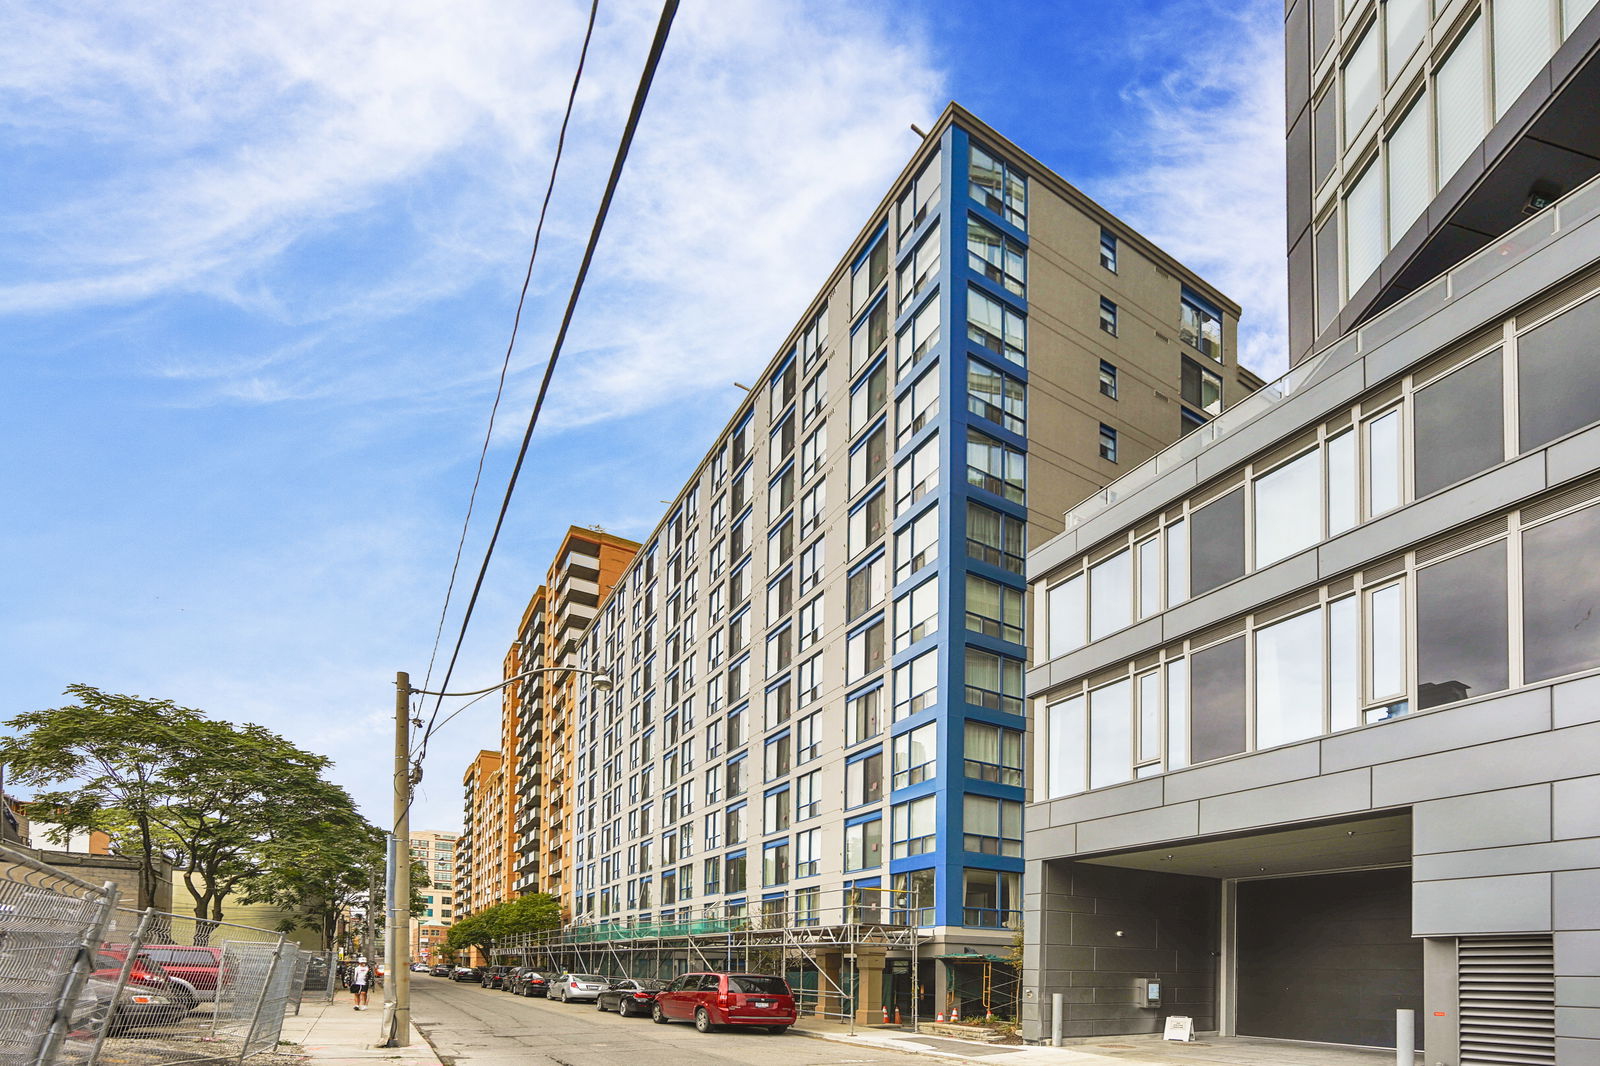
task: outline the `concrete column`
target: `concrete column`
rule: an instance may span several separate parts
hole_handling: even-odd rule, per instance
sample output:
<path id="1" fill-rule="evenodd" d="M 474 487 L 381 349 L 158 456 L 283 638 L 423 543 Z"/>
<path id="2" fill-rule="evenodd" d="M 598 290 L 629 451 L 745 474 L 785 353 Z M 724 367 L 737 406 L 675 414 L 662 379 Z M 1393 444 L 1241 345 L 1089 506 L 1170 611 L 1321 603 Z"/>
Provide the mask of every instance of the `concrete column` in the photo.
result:
<path id="1" fill-rule="evenodd" d="M 886 962 L 885 951 L 880 948 L 863 948 L 858 945 L 856 949 L 857 956 L 855 961 L 858 971 L 856 1005 L 856 1024 L 881 1024 L 884 1001 L 884 970 Z"/>
<path id="2" fill-rule="evenodd" d="M 949 996 L 949 965 L 942 959 L 933 959 L 933 971 L 934 1017 L 926 1020 L 935 1021 L 941 1013 L 947 1020 L 951 1003 Z"/>
<path id="3" fill-rule="evenodd" d="M 842 999 L 837 989 L 843 987 L 843 954 L 831 951 L 817 954 L 816 964 L 819 971 L 817 1011 L 818 1015 L 842 1016 L 844 1008 Z"/>

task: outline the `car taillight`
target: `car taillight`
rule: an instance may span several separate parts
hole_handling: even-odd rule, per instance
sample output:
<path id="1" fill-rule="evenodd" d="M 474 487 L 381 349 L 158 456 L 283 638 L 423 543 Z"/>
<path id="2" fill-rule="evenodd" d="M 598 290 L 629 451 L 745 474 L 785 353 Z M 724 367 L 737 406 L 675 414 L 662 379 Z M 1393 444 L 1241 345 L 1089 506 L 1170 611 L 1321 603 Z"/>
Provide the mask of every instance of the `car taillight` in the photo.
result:
<path id="1" fill-rule="evenodd" d="M 637 991 L 633 993 L 633 998 L 640 1000 L 644 1000 L 650 998 L 650 994 L 643 991 Z"/>
<path id="2" fill-rule="evenodd" d="M 725 1007 L 729 1004 L 731 996 L 727 993 L 719 993 L 717 999 L 717 1006 Z"/>

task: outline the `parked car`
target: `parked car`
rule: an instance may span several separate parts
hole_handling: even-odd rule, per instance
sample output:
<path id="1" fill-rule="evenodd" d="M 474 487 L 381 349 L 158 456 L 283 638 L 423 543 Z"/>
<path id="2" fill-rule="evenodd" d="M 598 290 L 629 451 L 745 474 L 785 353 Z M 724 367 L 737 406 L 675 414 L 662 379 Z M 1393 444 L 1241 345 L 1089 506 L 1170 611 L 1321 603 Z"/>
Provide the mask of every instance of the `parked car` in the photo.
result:
<path id="1" fill-rule="evenodd" d="M 104 1023 L 107 1035 L 120 1036 L 136 1030 L 159 1026 L 170 1026 L 181 1022 L 190 1011 L 167 994 L 131 983 L 118 989 L 115 969 L 109 978 L 100 976 L 98 971 L 84 982 L 77 999 L 69 1012 L 68 1023 L 74 1031 L 93 1032 Z"/>
<path id="2" fill-rule="evenodd" d="M 129 985 L 161 992 L 174 1002 L 183 1006 L 185 1013 L 194 1010 L 200 1002 L 199 994 L 192 983 L 172 975 L 160 964 L 141 952 L 129 968 L 127 981 Z M 103 947 L 97 951 L 95 970 L 90 974 L 93 978 L 116 981 L 126 960 L 126 949 Z"/>
<path id="3" fill-rule="evenodd" d="M 663 1024 L 675 1020 L 693 1020 L 699 1032 L 708 1032 L 717 1027 L 729 1025 L 766 1027 L 772 1033 L 782 1033 L 796 1021 L 796 1007 L 791 989 L 783 978 L 767 975 L 740 973 L 701 972 L 681 975 L 657 994 L 652 1010 L 652 1020 Z"/>
<path id="4" fill-rule="evenodd" d="M 428 972 L 430 968 L 427 963 L 417 962 L 410 965 L 411 972 Z"/>
<path id="5" fill-rule="evenodd" d="M 453 967 L 445 964 L 439 964 L 433 966 L 430 971 L 432 976 L 441 977 L 451 977 Z"/>
<path id="6" fill-rule="evenodd" d="M 159 964 L 169 976 L 179 978 L 191 984 L 202 1001 L 215 1000 L 222 959 L 222 948 L 213 946 L 202 945 L 148 944 L 139 946 L 138 954 Z M 102 949 L 105 953 L 125 957 L 128 945 L 108 944 Z"/>
<path id="7" fill-rule="evenodd" d="M 616 1010 L 622 1017 L 650 1015 L 657 992 L 666 986 L 667 982 L 650 979 L 623 979 L 614 982 L 596 997 L 596 1006 L 599 1011 Z"/>
<path id="8" fill-rule="evenodd" d="M 451 977 L 455 982 L 482 981 L 483 973 L 481 968 L 466 966 L 456 966 L 452 972 Z"/>
<path id="9" fill-rule="evenodd" d="M 483 970 L 481 980 L 482 987 L 489 989 L 501 988 L 505 979 L 515 967 L 500 965 L 494 965 Z"/>
<path id="10" fill-rule="evenodd" d="M 547 975 L 532 968 L 524 967 L 515 972 L 507 987 L 512 993 L 526 997 L 547 996 L 549 980 Z"/>
<path id="11" fill-rule="evenodd" d="M 548 983 L 548 998 L 562 1002 L 593 1000 L 610 985 L 610 980 L 602 976 L 590 974 L 576 974 L 564 972 Z"/>
<path id="12" fill-rule="evenodd" d="M 89 986 L 101 1010 L 110 1009 L 109 1020 L 110 1032 L 119 1033 L 128 1029 L 174 1025 L 184 1020 L 199 1003 L 197 991 L 189 982 L 170 976 L 159 964 L 141 955 L 135 958 L 129 970 L 126 983 L 117 995 L 112 1010 L 110 991 L 115 990 L 127 953 L 102 950 L 96 956 L 96 968 L 90 974 Z"/>

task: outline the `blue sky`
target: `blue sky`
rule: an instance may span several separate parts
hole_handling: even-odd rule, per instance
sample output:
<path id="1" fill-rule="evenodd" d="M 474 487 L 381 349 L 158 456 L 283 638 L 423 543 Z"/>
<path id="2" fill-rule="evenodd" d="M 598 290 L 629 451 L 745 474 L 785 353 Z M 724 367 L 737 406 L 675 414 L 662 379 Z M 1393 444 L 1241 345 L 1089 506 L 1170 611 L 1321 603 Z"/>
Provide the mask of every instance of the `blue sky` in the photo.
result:
<path id="1" fill-rule="evenodd" d="M 257 721 L 336 759 L 335 775 L 378 823 L 386 818 L 393 672 L 424 673 L 587 6 L 565 0 L 320 5 L 57 5 L 24 1 L 0 12 L 0 341 L 6 388 L 1 656 L 6 714 L 56 704 L 69 682 L 177 700 L 227 719 Z M 1268 377 L 1284 369 L 1281 5 L 1274 0 L 1120 0 L 1110 3 L 685 0 L 457 671 L 456 688 L 492 683 L 521 611 L 568 523 L 643 537 L 740 399 L 734 387 L 762 367 L 916 145 L 909 123 L 926 126 L 955 98 L 1243 303 L 1243 358 Z M 465 558 L 474 573 L 657 16 L 654 4 L 604 2 Z M 480 702 L 433 742 L 413 824 L 446 830 L 459 824 L 461 771 L 474 751 L 497 744 L 495 705 Z"/>

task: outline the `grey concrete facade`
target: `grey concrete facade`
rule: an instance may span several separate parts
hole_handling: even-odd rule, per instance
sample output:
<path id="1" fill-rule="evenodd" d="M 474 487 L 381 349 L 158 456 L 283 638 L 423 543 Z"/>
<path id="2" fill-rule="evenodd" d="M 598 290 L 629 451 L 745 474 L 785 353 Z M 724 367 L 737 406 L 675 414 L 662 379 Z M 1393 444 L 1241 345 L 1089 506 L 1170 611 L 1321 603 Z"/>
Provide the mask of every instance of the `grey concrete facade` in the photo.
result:
<path id="1" fill-rule="evenodd" d="M 1233 1033 L 1241 988 L 1235 953 L 1239 886 L 1262 879 L 1392 867 L 1410 869 L 1410 937 L 1421 942 L 1421 1002 L 1395 1002 L 1418 1011 L 1429 1064 L 1471 1063 L 1479 1023 L 1462 974 L 1480 949 L 1553 952 L 1553 997 L 1532 1009 L 1536 1062 L 1600 1062 L 1600 702 L 1600 638 L 1586 637 L 1595 664 L 1545 677 L 1531 663 L 1538 554 L 1537 522 L 1590 510 L 1600 498 L 1600 405 L 1579 426 L 1529 447 L 1512 431 L 1537 413 L 1521 407 L 1537 326 L 1600 307 L 1600 188 L 1581 188 L 1316 355 L 1218 421 L 1213 435 L 1180 443 L 1067 515 L 1067 531 L 1029 554 L 1038 653 L 1028 676 L 1034 755 L 1025 840 L 1025 1037 L 1047 1036 L 1051 994 L 1066 993 L 1065 1034 L 1079 1036 L 1158 1031 L 1166 1014 L 1191 1014 L 1199 1027 Z M 1137 599 L 1126 625 L 1063 648 L 1051 636 L 1058 591 L 1127 548 L 1169 544 L 1179 521 L 1187 537 L 1202 509 L 1242 486 L 1241 515 L 1265 515 L 1264 478 L 1316 454 L 1323 518 L 1331 514 L 1333 439 L 1364 433 L 1356 488 L 1363 501 L 1374 491 L 1370 429 L 1386 412 L 1398 412 L 1398 501 L 1386 511 L 1357 502 L 1357 520 L 1330 537 L 1331 526 L 1279 559 L 1258 543 L 1277 531 L 1247 522 L 1238 575 L 1198 595 L 1167 596 L 1146 613 Z M 1485 543 L 1507 558 L 1504 675 L 1444 701 L 1417 661 L 1432 649 L 1425 569 L 1439 559 L 1463 559 Z M 1266 634 L 1282 619 L 1313 616 L 1333 647 L 1333 606 L 1342 596 L 1364 629 L 1353 650 L 1358 710 L 1341 723 L 1335 710 L 1339 653 L 1318 647 L 1320 707 L 1308 735 L 1273 741 L 1262 671 Z M 1419 492 L 1420 464 L 1431 446 L 1424 389 L 1485 356 L 1507 394 L 1500 458 L 1442 487 Z M 1187 751 L 1199 698 L 1198 656 L 1242 638 L 1237 750 L 1203 761 Z M 1406 615 L 1394 641 L 1404 678 L 1390 711 L 1374 713 L 1376 658 L 1368 605 L 1381 585 L 1400 589 Z M 1127 733 L 1096 733 L 1095 694 L 1138 690 L 1140 679 L 1170 678 L 1181 665 L 1182 711 L 1166 688 L 1148 722 L 1135 715 Z M 1136 977 L 1163 977 L 1178 995 L 1158 1008 L 1135 1003 Z M 1097 916 L 1119 927 L 1132 953 L 1099 940 Z M 1600 370 L 1589 370 L 1583 392 L 1600 395 Z M 1485 410 L 1458 410 L 1459 420 L 1487 422 Z M 1116 753 L 1107 783 L 1095 759 Z M 1083 721 L 1078 736 L 1062 735 L 1063 723 Z"/>

